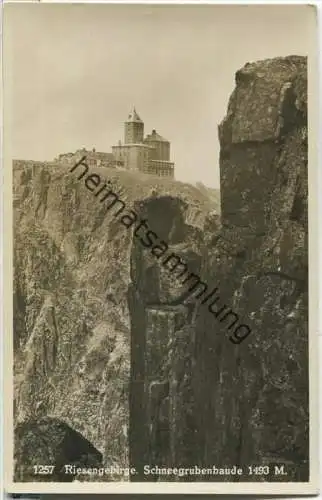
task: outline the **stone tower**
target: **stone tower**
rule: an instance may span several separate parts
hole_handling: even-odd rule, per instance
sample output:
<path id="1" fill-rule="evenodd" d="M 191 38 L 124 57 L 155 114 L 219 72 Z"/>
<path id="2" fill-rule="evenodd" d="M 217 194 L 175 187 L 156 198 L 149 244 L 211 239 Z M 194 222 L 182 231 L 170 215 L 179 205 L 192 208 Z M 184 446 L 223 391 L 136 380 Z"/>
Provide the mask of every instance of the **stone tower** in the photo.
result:
<path id="1" fill-rule="evenodd" d="M 137 113 L 134 106 L 133 111 L 131 111 L 125 124 L 125 131 L 124 129 L 125 134 L 124 139 L 125 144 L 140 144 L 143 142 L 144 132 L 144 124 Z"/>

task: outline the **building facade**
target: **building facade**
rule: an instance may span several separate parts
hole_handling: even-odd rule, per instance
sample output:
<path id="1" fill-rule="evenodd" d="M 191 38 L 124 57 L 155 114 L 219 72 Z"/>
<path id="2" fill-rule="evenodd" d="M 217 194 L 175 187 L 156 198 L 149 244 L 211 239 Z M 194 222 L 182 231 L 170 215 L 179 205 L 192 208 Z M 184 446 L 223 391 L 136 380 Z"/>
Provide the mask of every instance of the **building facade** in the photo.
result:
<path id="1" fill-rule="evenodd" d="M 73 153 L 64 153 L 59 155 L 55 161 L 58 161 L 60 163 L 74 164 L 86 155 L 86 161 L 88 165 L 92 167 L 101 166 L 110 167 L 115 165 L 113 154 L 104 152 L 99 152 L 94 148 L 91 150 L 87 150 L 86 148 L 82 148 Z"/>
<path id="2" fill-rule="evenodd" d="M 124 144 L 120 140 L 118 145 L 112 147 L 112 151 L 116 165 L 128 170 L 140 171 L 144 173 L 161 177 L 167 177 L 174 178 L 174 163 L 170 161 L 170 142 L 165 139 L 154 130 L 144 138 L 144 124 L 135 109 L 129 115 L 127 120 L 124 124 Z"/>
<path id="3" fill-rule="evenodd" d="M 114 167 L 134 171 L 138 171 L 154 176 L 174 178 L 174 163 L 170 161 L 170 142 L 165 139 L 154 130 L 144 138 L 144 124 L 134 107 L 124 124 L 124 142 L 119 141 L 117 145 L 112 146 L 112 153 L 98 152 L 94 147 L 91 151 L 84 148 L 80 149 L 73 153 L 67 153 L 61 154 L 54 160 L 59 163 L 70 164 L 74 164 L 86 155 L 86 163 L 92 167 Z"/>

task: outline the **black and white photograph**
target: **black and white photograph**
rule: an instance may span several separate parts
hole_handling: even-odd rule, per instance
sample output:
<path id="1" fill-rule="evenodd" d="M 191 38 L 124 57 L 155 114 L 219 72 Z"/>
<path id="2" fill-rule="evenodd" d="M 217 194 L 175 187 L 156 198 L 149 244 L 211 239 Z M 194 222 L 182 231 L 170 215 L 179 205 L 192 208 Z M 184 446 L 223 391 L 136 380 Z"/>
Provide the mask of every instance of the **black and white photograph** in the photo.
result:
<path id="1" fill-rule="evenodd" d="M 307 5 L 287 5 L 12 3 L 3 6 L 3 34 L 5 209 L 5 419 L 6 491 L 10 493 L 258 493 L 308 494 L 317 492 L 317 374 L 316 350 L 317 287 L 315 283 L 317 170 L 315 129 L 316 7 Z"/>

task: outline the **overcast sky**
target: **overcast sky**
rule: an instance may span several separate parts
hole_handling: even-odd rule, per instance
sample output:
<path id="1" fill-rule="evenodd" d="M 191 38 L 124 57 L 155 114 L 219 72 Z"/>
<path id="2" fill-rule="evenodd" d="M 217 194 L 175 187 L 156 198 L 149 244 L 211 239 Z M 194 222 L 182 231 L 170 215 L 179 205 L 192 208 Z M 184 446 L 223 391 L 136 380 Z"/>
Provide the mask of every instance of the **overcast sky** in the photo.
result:
<path id="1" fill-rule="evenodd" d="M 307 55 L 309 48 L 309 6 L 258 6 L 154 5 L 28 4 L 6 4 L 5 9 L 5 80 L 11 94 L 7 109 L 11 153 L 14 158 L 42 160 L 51 159 L 63 152 L 73 151 L 81 147 L 107 151 L 123 136 L 123 122 L 134 104 L 145 125 L 145 134 L 154 128 L 171 142 L 171 155 L 176 164 L 176 179 L 192 182 L 200 181 L 214 188 L 219 185 L 217 126 L 225 115 L 228 99 L 234 87 L 234 73 L 246 63 L 260 59 L 292 54 Z"/>

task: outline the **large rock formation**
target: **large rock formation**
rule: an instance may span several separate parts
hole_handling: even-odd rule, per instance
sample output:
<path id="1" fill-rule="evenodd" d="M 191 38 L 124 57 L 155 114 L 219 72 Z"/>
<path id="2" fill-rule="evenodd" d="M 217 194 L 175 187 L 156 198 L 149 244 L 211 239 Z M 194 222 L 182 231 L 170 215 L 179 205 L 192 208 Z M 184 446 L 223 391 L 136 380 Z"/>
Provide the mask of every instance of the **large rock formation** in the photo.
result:
<path id="1" fill-rule="evenodd" d="M 224 300 L 243 316 L 251 328 L 251 334 L 240 346 L 227 342 L 227 330 L 209 314 L 199 314 L 196 337 L 196 367 L 192 375 L 196 408 L 204 406 L 204 412 L 196 412 L 200 451 L 199 460 L 204 463 L 251 464 L 284 464 L 288 475 L 272 478 L 276 480 L 308 480 L 309 439 L 308 426 L 308 332 L 307 171 L 307 70 L 305 57 L 292 57 L 268 60 L 248 65 L 236 73 L 236 87 L 231 97 L 226 118 L 219 127 L 221 150 L 220 158 L 222 226 L 219 232 L 214 232 L 213 246 L 208 246 L 204 260 L 203 275 L 220 287 Z M 247 480 L 262 480 L 266 478 L 250 476 Z"/>
<path id="2" fill-rule="evenodd" d="M 14 327 L 15 363 L 15 423 L 19 425 L 16 436 L 17 442 L 16 454 L 20 473 L 19 480 L 28 480 L 30 467 L 23 468 L 26 448 L 23 430 L 49 416 L 65 423 L 85 437 L 103 456 L 103 465 L 128 466 L 129 389 L 130 371 L 130 321 L 127 300 L 127 290 L 130 279 L 130 256 L 133 231 L 122 226 L 107 205 L 100 203 L 86 187 L 83 179 L 77 180 L 82 169 L 72 172 L 68 166 L 15 161 L 13 167 L 14 189 Z M 180 204 L 178 225 L 184 220 L 193 227 L 202 228 L 207 213 L 216 207 L 200 190 L 188 185 L 108 168 L 97 168 L 90 171 L 97 172 L 105 180 L 109 179 L 129 210 L 139 201 L 165 196 Z"/>
<path id="3" fill-rule="evenodd" d="M 15 432 L 16 439 L 15 466 L 15 479 L 19 482 L 23 481 L 36 482 L 34 480 L 48 482 L 72 482 L 76 476 L 73 472 L 73 467 L 100 467 L 102 460 L 102 454 L 88 441 L 79 433 L 72 429 L 65 423 L 53 418 L 46 418 L 29 421 L 18 425 Z M 65 469 L 65 465 L 70 466 L 71 473 L 66 474 Z M 49 473 L 45 464 L 50 467 Z"/>
<path id="4" fill-rule="evenodd" d="M 215 216 L 207 221 L 203 240 L 196 234 L 189 240 L 189 229 L 182 230 L 175 242 L 171 239 L 176 232 L 169 226 L 165 237 L 178 256 L 186 241 L 191 251 L 182 255 L 211 289 L 218 287 L 219 298 L 209 311 L 205 295 L 191 304 L 182 285 L 177 285 L 172 275 L 172 293 L 167 292 L 166 282 L 162 278 L 163 267 L 134 241 L 132 253 L 132 283 L 129 296 L 132 321 L 132 396 L 130 410 L 130 457 L 141 473 L 137 480 L 147 479 L 143 473 L 143 464 L 219 466 L 248 465 L 271 466 L 269 476 L 249 474 L 246 466 L 243 476 L 235 479 L 244 481 L 279 480 L 307 481 L 308 477 L 308 341 L 307 182 L 307 131 L 306 58 L 293 56 L 248 64 L 236 73 L 236 87 L 230 99 L 227 115 L 220 126 L 221 222 Z M 231 311 L 231 316 L 243 319 L 244 331 L 236 334 L 229 323 L 220 319 L 221 310 Z M 143 207 L 142 216 L 153 220 L 155 212 L 154 202 Z M 190 478 L 198 480 L 233 480 L 228 476 L 208 476 Z M 274 476 L 275 465 L 285 464 L 285 475 Z"/>
<path id="5" fill-rule="evenodd" d="M 68 168 L 17 163 L 14 170 L 15 188 L 15 419 L 25 427 L 48 416 L 66 422 L 102 454 L 102 463 L 137 467 L 136 480 L 160 480 L 165 478 L 143 475 L 143 464 L 202 467 L 244 465 L 244 476 L 220 476 L 166 477 L 167 480 L 254 481 L 306 481 L 308 477 L 308 378 L 307 173 L 306 58 L 292 56 L 248 64 L 236 73 L 236 87 L 230 99 L 227 115 L 220 126 L 221 217 L 204 189 L 103 168 L 96 171 L 110 180 L 123 199 L 167 246 L 169 253 L 181 259 L 201 281 L 194 287 L 163 261 L 161 249 L 139 240 L 135 231 L 125 228 Z M 285 475 L 274 476 L 274 466 L 268 476 L 248 474 L 248 466 L 285 465 Z M 205 289 L 218 291 L 206 296 Z"/>

